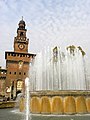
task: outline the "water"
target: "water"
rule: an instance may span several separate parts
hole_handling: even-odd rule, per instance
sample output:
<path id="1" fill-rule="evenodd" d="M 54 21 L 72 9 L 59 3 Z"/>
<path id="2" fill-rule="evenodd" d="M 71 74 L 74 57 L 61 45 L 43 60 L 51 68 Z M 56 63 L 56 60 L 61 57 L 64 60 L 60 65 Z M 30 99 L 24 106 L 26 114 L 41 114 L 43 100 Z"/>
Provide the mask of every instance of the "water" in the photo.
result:
<path id="1" fill-rule="evenodd" d="M 60 116 L 49 116 L 37 115 L 33 116 L 35 115 L 31 115 L 32 119 L 31 117 L 31 120 L 89 120 L 90 119 L 90 115 L 76 115 L 74 116 L 75 115 L 69 116 L 70 115 L 64 116 L 66 115 Z M 24 116 L 26 116 L 24 114 L 19 112 L 17 109 L 10 108 L 8 109 L 0 109 L 0 120 L 24 120 Z"/>
<path id="2" fill-rule="evenodd" d="M 32 63 L 32 66 L 30 66 L 30 86 L 29 85 L 29 79 L 26 79 L 26 98 L 26 119 L 24 120 L 35 120 L 33 119 L 42 120 L 42 119 L 49 120 L 70 120 L 83 120 L 83 118 L 88 120 L 88 116 L 82 115 L 83 116 L 77 115 L 79 116 L 75 115 L 76 116 L 72 115 L 73 116 L 67 115 L 68 116 L 62 115 L 63 116 L 58 115 L 54 116 L 55 115 L 46 115 L 48 116 L 42 115 L 34 115 L 34 116 L 29 113 L 29 87 L 30 87 L 30 91 L 50 90 L 72 90 L 88 90 L 87 87 L 87 82 L 86 69 L 84 56 L 84 52 L 81 48 L 73 46 L 69 46 L 64 54 L 59 47 L 55 47 L 54 49 L 50 49 L 49 47 L 43 51 L 38 54 L 37 55 Z"/>
<path id="3" fill-rule="evenodd" d="M 26 78 L 25 81 L 25 97 L 26 101 L 25 104 L 26 102 L 25 107 L 26 105 L 25 114 L 26 112 L 25 116 L 25 120 L 29 120 L 30 119 L 29 115 L 30 117 L 30 109 L 29 111 L 30 106 L 29 108 L 30 104 L 28 103 L 30 103 L 30 99 L 29 86 L 30 86 L 29 83 L 29 78 Z"/>
<path id="4" fill-rule="evenodd" d="M 31 82 L 30 87 L 32 91 L 45 90 L 90 90 L 90 79 L 88 80 L 86 68 L 86 66 L 84 52 L 81 48 L 82 47 L 76 47 L 72 45 L 72 46 L 67 47 L 66 51 L 64 52 L 63 53 L 59 47 L 55 47 L 54 49 L 49 48 L 49 47 L 36 55 L 35 60 L 34 60 L 30 70 L 30 76 Z"/>

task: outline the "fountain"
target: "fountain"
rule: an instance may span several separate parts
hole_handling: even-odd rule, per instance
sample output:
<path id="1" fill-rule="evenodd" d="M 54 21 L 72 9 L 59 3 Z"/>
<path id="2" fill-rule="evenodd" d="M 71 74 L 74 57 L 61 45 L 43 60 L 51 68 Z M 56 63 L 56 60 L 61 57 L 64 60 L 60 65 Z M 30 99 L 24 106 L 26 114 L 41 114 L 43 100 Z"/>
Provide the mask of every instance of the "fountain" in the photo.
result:
<path id="1" fill-rule="evenodd" d="M 36 113 L 43 114 L 65 114 L 90 113 L 90 80 L 88 79 L 86 63 L 85 58 L 85 53 L 80 46 L 78 47 L 77 47 L 73 45 L 67 47 L 65 52 L 62 52 L 60 48 L 56 46 L 56 47 L 50 49 L 49 47 L 41 52 L 37 54 L 37 56 L 33 60 L 30 67 L 29 77 L 30 81 L 30 86 L 26 85 L 27 86 L 26 91 L 28 91 L 27 88 L 30 88 L 30 107 L 31 113 L 38 114 Z M 29 99 L 29 95 L 28 97 L 26 93 L 26 100 L 28 104 Z M 27 108 L 27 110 L 28 112 L 29 108 Z M 30 114 L 27 112 L 26 112 L 26 114 Z M 29 118 L 25 119 L 28 120 L 28 119 Z"/>
<path id="2" fill-rule="evenodd" d="M 62 52 L 61 51 L 59 47 L 56 47 L 53 49 L 52 50 L 48 48 L 48 49 L 44 51 L 39 53 L 36 57 L 33 64 L 33 68 L 31 68 L 30 75 L 31 83 L 32 81 L 30 88 L 32 88 L 32 91 L 49 90 L 86 90 L 86 82 L 85 63 L 84 56 L 85 54 L 80 47 L 76 47 L 72 45 L 72 46 L 67 47 L 66 54 Z"/>

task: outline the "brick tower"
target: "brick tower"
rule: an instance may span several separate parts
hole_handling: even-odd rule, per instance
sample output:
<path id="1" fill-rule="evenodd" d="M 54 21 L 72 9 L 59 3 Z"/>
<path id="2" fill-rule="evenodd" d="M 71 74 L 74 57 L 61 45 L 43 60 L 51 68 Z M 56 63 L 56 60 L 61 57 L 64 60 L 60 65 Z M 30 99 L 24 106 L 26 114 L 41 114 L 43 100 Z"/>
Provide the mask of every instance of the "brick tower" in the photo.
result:
<path id="1" fill-rule="evenodd" d="M 17 35 L 14 39 L 14 52 L 10 52 L 6 51 L 5 53 L 6 65 L 7 72 L 6 83 L 6 89 L 9 89 L 8 92 L 6 90 L 8 96 L 11 98 L 15 98 L 16 97 L 18 93 L 22 93 L 24 92 L 25 78 L 28 76 L 29 64 L 34 56 L 36 55 L 34 54 L 32 54 L 28 53 L 28 49 L 29 39 L 27 39 L 26 34 L 27 31 L 25 27 L 26 25 L 24 20 L 23 19 L 19 22 L 18 26 L 19 26 L 17 30 Z"/>

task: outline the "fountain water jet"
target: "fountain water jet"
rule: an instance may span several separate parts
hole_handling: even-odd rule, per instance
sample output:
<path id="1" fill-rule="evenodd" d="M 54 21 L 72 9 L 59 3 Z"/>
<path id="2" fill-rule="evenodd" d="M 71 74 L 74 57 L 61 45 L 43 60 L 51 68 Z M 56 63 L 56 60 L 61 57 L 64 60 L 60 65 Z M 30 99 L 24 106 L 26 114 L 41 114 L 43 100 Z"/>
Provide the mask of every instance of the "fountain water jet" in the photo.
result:
<path id="1" fill-rule="evenodd" d="M 66 52 L 67 53 L 63 53 L 60 49 L 60 48 L 56 46 L 55 48 L 51 49 L 49 49 L 49 48 L 44 51 L 43 51 L 38 54 L 37 55 L 34 61 L 34 63 L 31 69 L 30 70 L 30 78 L 32 82 L 33 83 L 29 85 L 31 85 L 32 91 L 49 90 L 87 90 L 86 82 L 86 76 L 85 69 L 84 56 L 85 54 L 80 47 L 76 47 L 72 45 L 72 46 L 67 47 Z"/>
<path id="2" fill-rule="evenodd" d="M 25 80 L 25 95 L 26 103 L 25 101 L 26 105 L 25 104 L 26 108 L 26 112 L 25 110 L 26 114 L 25 113 L 26 117 L 25 120 L 30 120 L 29 115 L 30 117 L 30 108 L 29 110 L 30 106 L 29 108 L 30 104 L 29 106 L 30 101 L 30 97 L 29 88 L 30 84 L 29 86 L 29 79 L 28 76 Z"/>

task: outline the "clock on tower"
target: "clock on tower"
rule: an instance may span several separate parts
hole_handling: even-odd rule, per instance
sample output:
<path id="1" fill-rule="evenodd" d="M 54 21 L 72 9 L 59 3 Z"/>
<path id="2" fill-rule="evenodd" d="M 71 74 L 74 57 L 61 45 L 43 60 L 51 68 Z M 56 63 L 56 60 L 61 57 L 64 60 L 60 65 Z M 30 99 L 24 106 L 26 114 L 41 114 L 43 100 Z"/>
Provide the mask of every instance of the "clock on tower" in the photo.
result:
<path id="1" fill-rule="evenodd" d="M 23 50 L 25 47 L 24 43 L 20 43 L 18 46 L 20 50 Z"/>

